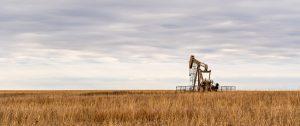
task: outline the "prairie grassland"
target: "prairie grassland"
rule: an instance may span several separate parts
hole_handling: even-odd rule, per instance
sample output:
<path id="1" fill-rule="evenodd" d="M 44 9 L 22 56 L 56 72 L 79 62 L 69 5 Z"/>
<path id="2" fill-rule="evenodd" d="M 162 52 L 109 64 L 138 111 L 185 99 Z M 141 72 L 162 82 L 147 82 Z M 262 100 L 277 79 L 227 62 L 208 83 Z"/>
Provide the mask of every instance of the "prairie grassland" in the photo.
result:
<path id="1" fill-rule="evenodd" d="M 173 91 L 0 91 L 0 125 L 142 125 L 178 125 L 182 126 L 197 125 L 261 125 L 289 125 L 300 126 L 300 91 L 246 91 L 224 92 L 188 93 L 176 93 Z"/>

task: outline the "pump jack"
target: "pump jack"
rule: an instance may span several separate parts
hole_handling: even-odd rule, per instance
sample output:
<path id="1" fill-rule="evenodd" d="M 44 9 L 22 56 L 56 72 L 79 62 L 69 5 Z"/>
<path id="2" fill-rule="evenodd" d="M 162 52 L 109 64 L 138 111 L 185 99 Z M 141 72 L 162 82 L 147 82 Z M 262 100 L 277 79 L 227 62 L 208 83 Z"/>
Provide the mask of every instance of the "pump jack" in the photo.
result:
<path id="1" fill-rule="evenodd" d="M 213 79 L 212 81 L 210 77 L 211 75 L 211 70 L 208 70 L 208 65 L 196 59 L 194 55 L 191 55 L 190 58 L 189 65 L 191 81 L 192 81 L 192 91 L 213 91 L 211 90 L 217 91 L 218 89 L 219 84 L 217 83 L 214 87 L 213 83 Z M 208 78 L 204 78 L 203 74 L 208 74 Z"/>

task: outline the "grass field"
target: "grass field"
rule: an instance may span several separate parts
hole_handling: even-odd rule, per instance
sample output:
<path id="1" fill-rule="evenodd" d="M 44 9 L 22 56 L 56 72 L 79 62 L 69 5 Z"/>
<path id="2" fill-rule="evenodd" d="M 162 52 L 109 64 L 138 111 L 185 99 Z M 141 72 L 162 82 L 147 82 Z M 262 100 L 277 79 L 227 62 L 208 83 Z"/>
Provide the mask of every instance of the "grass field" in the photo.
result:
<path id="1" fill-rule="evenodd" d="M 0 91 L 0 125 L 138 125 L 142 126 L 147 125 L 179 125 L 183 126 L 192 125 L 250 125 L 289 125 L 300 126 L 300 91 L 247 91 L 225 92 L 189 93 L 176 93 L 173 91 Z"/>

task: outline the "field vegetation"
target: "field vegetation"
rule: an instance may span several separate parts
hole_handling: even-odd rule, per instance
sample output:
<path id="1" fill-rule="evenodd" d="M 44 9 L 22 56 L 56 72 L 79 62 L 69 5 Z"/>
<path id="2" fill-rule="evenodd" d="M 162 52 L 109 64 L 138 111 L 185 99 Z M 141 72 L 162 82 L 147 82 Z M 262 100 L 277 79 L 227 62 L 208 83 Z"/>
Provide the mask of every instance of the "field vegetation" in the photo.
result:
<path id="1" fill-rule="evenodd" d="M 175 93 L 175 91 L 0 91 L 0 125 L 123 125 L 127 126 L 136 125 L 142 126 L 149 125 L 178 125 L 182 126 L 199 125 L 241 125 L 264 126 L 277 125 L 285 126 L 287 125 L 300 126 L 300 91 L 245 91 L 223 92 L 189 93 Z"/>

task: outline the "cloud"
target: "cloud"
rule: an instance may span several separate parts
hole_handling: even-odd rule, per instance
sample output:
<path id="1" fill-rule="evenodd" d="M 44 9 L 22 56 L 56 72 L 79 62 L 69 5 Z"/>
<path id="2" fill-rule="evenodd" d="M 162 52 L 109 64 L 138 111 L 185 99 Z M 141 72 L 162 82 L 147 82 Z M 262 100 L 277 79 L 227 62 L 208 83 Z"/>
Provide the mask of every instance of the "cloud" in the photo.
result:
<path id="1" fill-rule="evenodd" d="M 143 75 L 153 75 L 148 78 L 167 83 L 173 83 L 169 78 L 175 78 L 179 75 L 184 76 L 186 72 L 186 63 L 190 54 L 194 54 L 199 58 L 213 66 L 215 72 L 226 73 L 229 68 L 233 72 L 225 75 L 216 73 L 219 78 L 225 77 L 234 80 L 236 73 L 244 69 L 238 76 L 243 78 L 251 74 L 255 74 L 261 69 L 268 71 L 264 66 L 268 66 L 272 69 L 280 68 L 286 72 L 284 76 L 299 77 L 298 72 L 289 67 L 299 67 L 300 48 L 299 41 L 300 18 L 298 6 L 299 2 L 295 0 L 281 1 L 264 0 L 260 1 L 204 1 L 189 0 L 184 2 L 177 0 L 170 2 L 153 0 L 149 1 L 109 1 L 105 0 L 93 1 L 68 0 L 64 1 L 39 1 L 33 0 L 18 2 L 14 1 L 2 0 L 0 7 L 0 68 L 8 67 L 8 70 L 17 69 L 30 69 L 40 65 L 41 69 L 36 69 L 30 72 L 35 73 L 22 80 L 31 80 L 34 84 L 34 78 L 46 78 L 53 75 L 58 75 L 54 78 L 64 78 L 64 74 L 56 74 L 60 72 L 50 72 L 52 68 L 58 65 L 65 67 L 72 65 L 92 66 L 96 67 L 103 66 L 110 68 L 109 76 L 104 77 L 102 68 L 95 74 L 99 74 L 98 78 L 113 78 L 117 80 L 127 75 L 113 76 L 117 71 L 114 66 L 123 66 L 117 68 L 129 71 L 133 69 L 141 70 L 130 66 L 149 67 L 147 71 L 139 73 L 140 80 L 126 80 L 127 84 L 141 82 Z M 158 74 L 160 70 L 155 67 L 167 67 L 163 64 L 181 64 L 175 66 L 169 71 L 178 69 L 183 70 L 164 75 Z M 275 73 L 258 75 L 261 77 L 272 76 L 282 76 L 280 72 L 269 70 Z M 81 78 L 81 76 L 93 76 L 88 73 L 70 78 Z M 61 79 L 60 83 L 72 82 L 70 79 Z M 24 76 L 15 71 L 10 76 Z M 50 73 L 46 75 L 37 76 L 41 73 Z M 72 76 L 76 71 L 69 71 Z M 21 64 L 22 68 L 14 66 Z M 156 66 L 152 63 L 162 64 Z M 181 81 L 186 82 L 183 77 Z M 4 77 L 8 76 L 2 73 Z"/>

